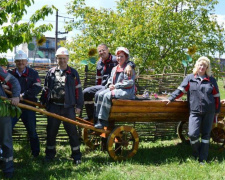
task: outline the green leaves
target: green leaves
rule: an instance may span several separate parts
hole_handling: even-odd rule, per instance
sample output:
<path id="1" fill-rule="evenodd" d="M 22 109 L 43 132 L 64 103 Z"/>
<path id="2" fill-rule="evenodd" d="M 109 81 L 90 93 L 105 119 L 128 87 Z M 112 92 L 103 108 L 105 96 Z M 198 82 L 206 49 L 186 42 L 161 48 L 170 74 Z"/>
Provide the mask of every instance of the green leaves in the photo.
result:
<path id="1" fill-rule="evenodd" d="M 102 8 L 99 10 L 85 5 L 84 0 L 77 0 L 72 2 L 68 7 L 69 12 L 80 20 L 72 24 L 68 22 L 68 29 L 74 28 L 82 30 L 82 34 L 76 35 L 70 43 L 63 44 L 75 52 L 72 57 L 77 63 L 87 58 L 87 52 L 92 47 L 97 47 L 98 44 L 103 43 L 107 44 L 110 48 L 111 53 L 114 54 L 116 47 L 120 46 L 124 46 L 128 48 L 137 66 L 142 71 L 148 72 L 149 66 L 157 73 L 161 73 L 165 67 L 169 67 L 170 72 L 183 72 L 183 66 L 188 67 L 190 71 L 192 68 L 192 62 L 202 55 L 209 56 L 218 52 L 221 54 L 225 52 L 225 31 L 209 14 L 212 10 L 217 2 L 216 0 L 205 1 L 181 0 L 120 0 L 117 4 L 116 10 Z M 187 53 L 192 56 L 187 57 Z"/>
<path id="2" fill-rule="evenodd" d="M 7 52 L 8 49 L 13 49 L 13 47 L 22 43 L 29 42 L 34 36 L 38 37 L 38 38 L 42 36 L 44 32 L 51 30 L 53 28 L 52 24 L 45 24 L 37 27 L 35 26 L 36 22 L 37 22 L 42 19 L 44 20 L 46 16 L 53 13 L 54 6 L 50 7 L 46 6 L 44 6 L 33 14 L 30 19 L 29 22 L 25 23 L 21 23 L 18 21 L 22 20 L 23 15 L 27 12 L 26 9 L 27 7 L 31 6 L 32 3 L 34 3 L 34 0 L 16 0 L 18 1 L 10 0 L 11 1 L 5 0 L 1 0 L 0 17 L 0 33 L 0 46 L 0 53 L 3 52 Z M 5 24 L 3 23 L 7 23 L 9 18 L 10 18 L 10 25 Z"/>
<path id="3" fill-rule="evenodd" d="M 7 66 L 8 62 L 9 61 L 5 58 L 3 57 L 1 58 L 0 59 L 0 66 Z"/>
<path id="4" fill-rule="evenodd" d="M 4 100 L 0 99 L 0 117 L 9 117 L 7 116 L 13 117 L 17 116 L 17 118 L 19 118 L 22 112 L 20 108 L 11 104 L 9 100 Z"/>

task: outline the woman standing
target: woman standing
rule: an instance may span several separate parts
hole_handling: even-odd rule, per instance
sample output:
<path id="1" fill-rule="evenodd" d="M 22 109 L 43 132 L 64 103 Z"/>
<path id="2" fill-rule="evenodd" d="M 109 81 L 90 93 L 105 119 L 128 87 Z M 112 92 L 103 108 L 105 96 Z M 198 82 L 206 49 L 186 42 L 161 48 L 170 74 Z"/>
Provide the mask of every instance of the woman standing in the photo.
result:
<path id="1" fill-rule="evenodd" d="M 118 47 L 116 51 L 116 56 L 118 63 L 118 65 L 112 69 L 111 75 L 106 85 L 106 89 L 99 93 L 96 99 L 97 99 L 96 106 L 95 118 L 98 119 L 97 124 L 95 124 L 95 128 L 101 129 L 105 126 L 108 126 L 108 119 L 111 107 L 111 100 L 112 98 L 123 99 L 134 99 L 135 97 L 135 74 L 134 70 L 132 70 L 133 72 L 131 77 L 128 76 L 124 71 L 125 67 L 126 68 L 129 57 L 129 50 L 126 48 L 122 47 Z"/>
<path id="2" fill-rule="evenodd" d="M 176 91 L 174 91 L 169 99 L 168 104 L 183 95 L 183 93 L 187 92 L 187 97 L 189 104 L 190 115 L 189 118 L 189 131 L 188 133 L 193 152 L 193 156 L 201 163 L 207 160 L 209 147 L 210 134 L 212 127 L 214 117 L 219 115 L 220 109 L 220 96 L 217 83 L 215 79 L 211 76 L 211 72 L 210 61 L 208 58 L 203 56 L 198 59 L 193 70 L 193 74 L 188 75 L 183 81 Z M 199 139 L 201 133 L 201 143 Z"/>

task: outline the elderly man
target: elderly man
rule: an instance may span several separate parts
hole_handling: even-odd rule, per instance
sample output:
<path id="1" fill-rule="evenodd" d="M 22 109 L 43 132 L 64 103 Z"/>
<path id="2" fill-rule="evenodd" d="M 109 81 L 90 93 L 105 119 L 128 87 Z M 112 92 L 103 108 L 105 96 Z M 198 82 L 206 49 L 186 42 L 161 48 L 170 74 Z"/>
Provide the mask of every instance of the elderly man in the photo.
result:
<path id="1" fill-rule="evenodd" d="M 99 54 L 100 59 L 99 60 L 97 63 L 96 81 L 95 86 L 92 86 L 84 89 L 83 94 L 84 92 L 84 100 L 85 108 L 88 116 L 83 119 L 90 120 L 94 118 L 94 103 L 93 99 L 95 96 L 95 102 L 97 101 L 96 97 L 98 97 L 98 94 L 102 91 L 106 89 L 105 86 L 107 82 L 110 77 L 112 69 L 118 64 L 118 63 L 115 56 L 110 53 L 108 48 L 106 44 L 100 44 L 97 49 Z M 129 61 L 128 60 L 128 65 L 125 70 L 125 71 L 130 77 L 132 74 L 132 72 L 135 67 L 135 65 L 133 62 Z M 97 119 L 94 120 L 97 121 Z"/>
<path id="2" fill-rule="evenodd" d="M 20 94 L 20 98 L 21 100 L 26 99 L 32 101 L 37 102 L 37 98 L 36 96 L 40 93 L 42 88 L 41 83 L 38 72 L 31 68 L 27 67 L 27 56 L 25 52 L 21 50 L 19 50 L 15 55 L 15 60 L 16 68 L 8 71 L 11 74 L 19 81 L 21 88 Z M 31 148 L 32 154 L 33 157 L 37 157 L 39 155 L 40 151 L 40 145 L 38 136 L 36 130 L 36 113 L 33 111 L 25 109 L 22 109 L 22 113 L 20 117 L 28 133 Z M 12 128 L 14 128 L 15 124 L 18 122 L 19 118 L 15 117 L 13 118 L 12 119 Z"/>
<path id="3" fill-rule="evenodd" d="M 57 67 L 54 67 L 49 70 L 45 78 L 45 81 L 41 99 L 42 104 L 46 104 L 47 110 L 50 112 L 75 120 L 76 113 L 80 114 L 83 104 L 83 96 L 81 84 L 78 72 L 71 67 L 67 65 L 69 58 L 69 53 L 67 49 L 63 47 L 61 47 L 57 50 L 56 55 L 57 63 L 58 63 Z M 45 156 L 46 161 L 50 161 L 55 157 L 56 153 L 56 137 L 61 121 L 52 117 L 48 117 L 47 133 L 47 137 L 46 158 Z M 69 137 L 72 154 L 71 156 L 74 160 L 74 164 L 80 164 L 82 155 L 80 151 L 80 144 L 76 126 L 67 122 L 63 122 L 64 127 Z"/>
<path id="4" fill-rule="evenodd" d="M 2 152 L 1 167 L 3 171 L 5 178 L 11 178 L 13 175 L 14 170 L 13 161 L 13 150 L 12 135 L 12 131 L 10 117 L 6 116 L 8 117 L 0 117 L 0 145 L 2 149 Z M 3 67 L 0 67 L 0 82 L 4 82 L 10 87 L 12 87 L 12 95 L 11 102 L 13 105 L 17 105 L 19 103 L 20 87 L 20 86 L 17 80 L 11 75 L 6 71 L 1 68 Z M 6 97 L 6 95 L 4 91 L 1 83 L 0 84 L 0 96 L 2 96 Z"/>

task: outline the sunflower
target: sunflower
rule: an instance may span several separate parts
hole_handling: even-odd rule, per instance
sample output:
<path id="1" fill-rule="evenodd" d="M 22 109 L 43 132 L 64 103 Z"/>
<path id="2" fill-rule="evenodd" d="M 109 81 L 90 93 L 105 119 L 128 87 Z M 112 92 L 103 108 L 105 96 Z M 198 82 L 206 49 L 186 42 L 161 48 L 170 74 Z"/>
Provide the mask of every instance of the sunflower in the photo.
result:
<path id="1" fill-rule="evenodd" d="M 88 53 L 89 56 L 92 57 L 90 56 L 95 56 L 97 53 L 97 49 L 93 48 L 91 48 Z"/>
<path id="2" fill-rule="evenodd" d="M 36 39 L 36 42 L 38 46 L 42 46 L 46 41 L 46 37 L 44 36 L 43 35 L 40 39 Z"/>
<path id="3" fill-rule="evenodd" d="M 196 53 L 197 49 L 197 48 L 194 44 L 193 46 L 188 48 L 188 52 L 187 52 L 190 56 Z"/>

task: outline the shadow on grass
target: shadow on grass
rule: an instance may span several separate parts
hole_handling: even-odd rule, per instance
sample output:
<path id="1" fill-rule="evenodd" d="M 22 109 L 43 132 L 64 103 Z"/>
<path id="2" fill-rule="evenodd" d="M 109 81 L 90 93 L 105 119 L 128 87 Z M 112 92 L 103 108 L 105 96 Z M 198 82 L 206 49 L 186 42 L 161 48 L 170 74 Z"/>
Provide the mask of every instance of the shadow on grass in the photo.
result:
<path id="1" fill-rule="evenodd" d="M 105 168 L 101 167 L 108 166 L 114 162 L 109 156 L 107 152 L 104 153 L 97 150 L 93 152 L 89 150 L 85 147 L 82 152 L 83 154 L 82 164 L 78 166 L 74 164 L 72 159 L 68 157 L 68 149 L 64 151 L 65 150 L 58 151 L 55 159 L 51 162 L 44 162 L 44 151 L 38 158 L 32 159 L 30 153 L 30 148 L 29 143 L 24 143 L 19 149 L 15 151 L 15 170 L 16 168 L 14 179 L 30 179 L 28 180 L 37 179 L 65 179 L 70 178 L 79 179 L 83 176 L 87 176 L 91 172 L 96 175 L 97 175 L 103 172 Z M 169 164 L 174 162 L 181 163 L 185 163 L 187 159 L 191 158 L 191 146 L 186 144 L 178 143 L 168 143 L 160 142 L 152 143 L 140 144 L 137 154 L 131 159 L 130 159 L 125 163 L 132 164 L 153 165 L 157 166 L 165 164 Z M 222 162 L 225 158 L 225 151 L 221 152 L 218 151 L 218 146 L 215 144 L 211 144 L 209 152 L 209 161 L 214 161 L 215 159 L 219 162 Z"/>
<path id="2" fill-rule="evenodd" d="M 135 162 L 148 165 L 149 164 L 153 164 L 158 165 L 163 164 L 167 164 L 171 162 L 177 162 L 182 163 L 187 161 L 187 159 L 193 159 L 191 145 L 189 144 L 182 143 L 178 143 L 176 144 L 169 145 L 163 146 L 163 145 L 155 147 L 139 147 L 137 154 L 130 160 L 129 161 Z M 225 151 L 220 151 L 219 149 L 219 145 L 212 143 L 211 142 L 209 150 L 209 155 L 208 160 L 209 162 L 215 160 L 215 159 L 219 162 L 220 162 L 224 161 L 225 157 Z"/>

